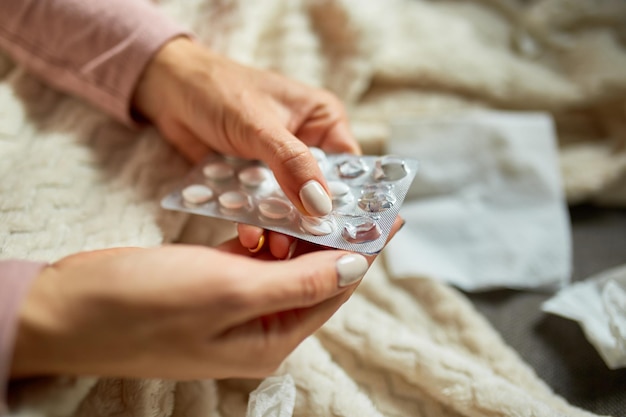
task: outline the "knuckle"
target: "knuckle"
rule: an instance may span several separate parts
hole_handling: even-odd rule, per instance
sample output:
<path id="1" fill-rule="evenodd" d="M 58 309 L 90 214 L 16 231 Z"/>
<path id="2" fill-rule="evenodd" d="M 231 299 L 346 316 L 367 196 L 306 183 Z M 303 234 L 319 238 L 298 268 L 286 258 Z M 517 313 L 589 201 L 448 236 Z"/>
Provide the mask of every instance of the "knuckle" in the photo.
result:
<path id="1" fill-rule="evenodd" d="M 266 139 L 271 141 L 272 140 L 272 136 L 269 131 L 269 129 L 265 126 L 260 125 L 251 123 L 248 123 L 247 129 L 250 133 L 250 137 L 257 138 Z"/>
<path id="2" fill-rule="evenodd" d="M 274 163 L 277 165 L 281 165 L 291 172 L 302 169 L 302 166 L 307 164 L 309 153 L 308 147 L 301 142 L 293 140 L 281 141 L 275 144 L 274 155 Z"/>
<path id="3" fill-rule="evenodd" d="M 301 276 L 301 293 L 300 295 L 302 304 L 307 306 L 318 302 L 324 293 L 324 284 L 323 275 L 320 270 L 313 269 L 309 269 Z"/>

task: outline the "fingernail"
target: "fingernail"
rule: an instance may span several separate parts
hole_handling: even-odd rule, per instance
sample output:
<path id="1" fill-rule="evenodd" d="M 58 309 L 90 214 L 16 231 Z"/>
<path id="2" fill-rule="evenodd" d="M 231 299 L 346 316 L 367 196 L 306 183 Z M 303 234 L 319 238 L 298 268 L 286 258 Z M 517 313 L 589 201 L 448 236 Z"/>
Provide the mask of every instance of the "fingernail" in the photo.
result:
<path id="1" fill-rule="evenodd" d="M 297 245 L 298 241 L 296 238 L 290 245 L 288 249 L 288 252 L 285 258 L 285 260 L 290 260 L 293 256 L 295 252 Z"/>
<path id="2" fill-rule="evenodd" d="M 332 201 L 320 183 L 314 180 L 309 180 L 301 189 L 299 195 L 301 201 L 306 211 L 313 216 L 324 216 L 329 214 L 332 209 Z"/>
<path id="3" fill-rule="evenodd" d="M 406 220 L 404 219 L 402 219 L 402 222 L 399 228 L 398 229 L 399 232 L 405 225 L 406 223 Z"/>
<path id="4" fill-rule="evenodd" d="M 355 254 L 349 254 L 338 259 L 336 266 L 338 277 L 338 287 L 344 287 L 360 281 L 367 271 L 368 265 L 366 258 L 361 255 Z"/>

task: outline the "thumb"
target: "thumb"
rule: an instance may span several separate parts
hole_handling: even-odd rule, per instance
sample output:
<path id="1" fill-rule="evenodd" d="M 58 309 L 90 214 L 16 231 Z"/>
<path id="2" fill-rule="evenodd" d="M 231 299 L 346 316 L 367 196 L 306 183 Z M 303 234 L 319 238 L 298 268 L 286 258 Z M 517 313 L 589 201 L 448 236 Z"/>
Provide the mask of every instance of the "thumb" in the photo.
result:
<path id="1" fill-rule="evenodd" d="M 332 209 L 332 202 L 324 178 L 317 162 L 306 145 L 287 130 L 281 127 L 268 131 L 264 131 L 255 143 L 257 156 L 269 166 L 286 195 L 302 214 L 312 216 L 323 216 L 329 214 Z"/>
<path id="2" fill-rule="evenodd" d="M 310 253 L 289 261 L 273 262 L 258 261 L 254 280 L 247 280 L 246 284 L 251 300 L 250 308 L 246 311 L 244 319 L 248 319 L 278 312 L 311 307 L 334 297 L 348 289 L 360 281 L 367 271 L 369 264 L 368 259 L 359 254 L 328 250 Z"/>

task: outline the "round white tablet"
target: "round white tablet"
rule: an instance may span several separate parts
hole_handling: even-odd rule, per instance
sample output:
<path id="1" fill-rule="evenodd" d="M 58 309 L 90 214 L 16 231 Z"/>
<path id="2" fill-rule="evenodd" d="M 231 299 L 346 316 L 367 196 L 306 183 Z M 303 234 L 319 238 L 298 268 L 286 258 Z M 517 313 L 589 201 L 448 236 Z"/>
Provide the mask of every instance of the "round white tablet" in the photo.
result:
<path id="1" fill-rule="evenodd" d="M 258 205 L 259 212 L 265 217 L 269 219 L 276 220 L 286 219 L 292 211 L 292 206 L 284 200 L 277 198 L 273 197 L 269 197 L 260 201 Z"/>
<path id="2" fill-rule="evenodd" d="M 183 189 L 181 193 L 184 201 L 191 204 L 202 204 L 207 202 L 212 199 L 214 195 L 213 190 L 206 186 L 198 184 L 190 185 Z"/>
<path id="3" fill-rule="evenodd" d="M 314 157 L 317 161 L 319 163 L 324 162 L 326 159 L 326 153 L 321 149 L 317 147 L 309 147 L 309 150 Z"/>
<path id="4" fill-rule="evenodd" d="M 231 178 L 234 174 L 234 170 L 232 166 L 224 162 L 212 162 L 203 167 L 203 172 L 204 176 L 212 180 L 219 181 L 223 181 Z"/>
<path id="5" fill-rule="evenodd" d="M 265 180 L 269 178 L 269 174 L 268 169 L 263 167 L 257 166 L 252 166 L 241 171 L 238 176 L 240 182 L 244 185 L 248 187 L 257 187 L 262 184 Z"/>
<path id="6" fill-rule="evenodd" d="M 341 199 L 345 197 L 349 193 L 350 189 L 348 185 L 342 182 L 338 181 L 328 181 L 328 187 L 330 191 L 331 195 L 333 199 Z"/>
<path id="7" fill-rule="evenodd" d="M 223 208 L 231 210 L 237 210 L 247 206 L 248 202 L 248 196 L 242 192 L 238 191 L 229 191 L 220 195 L 218 198 L 219 203 Z"/>
<path id="8" fill-rule="evenodd" d="M 327 235 L 331 233 L 335 230 L 335 226 L 333 222 L 329 219 L 325 218 L 313 217 L 302 217 L 301 221 L 301 225 L 304 230 L 309 233 L 316 236 L 320 236 Z"/>

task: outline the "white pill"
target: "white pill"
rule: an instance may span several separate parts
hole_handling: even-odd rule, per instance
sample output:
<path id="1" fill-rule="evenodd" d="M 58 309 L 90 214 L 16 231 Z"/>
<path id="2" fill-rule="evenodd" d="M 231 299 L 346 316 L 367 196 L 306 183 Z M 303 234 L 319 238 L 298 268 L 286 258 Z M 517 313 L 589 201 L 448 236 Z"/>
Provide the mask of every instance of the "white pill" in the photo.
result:
<path id="1" fill-rule="evenodd" d="M 188 186 L 182 190 L 181 194 L 185 202 L 192 204 L 202 204 L 207 202 L 212 199 L 214 195 L 213 190 L 206 186 L 198 184 L 194 184 Z"/>
<path id="2" fill-rule="evenodd" d="M 309 147 L 309 150 L 314 157 L 317 161 L 319 163 L 323 162 L 326 160 L 326 156 L 325 152 L 321 149 L 317 147 Z"/>
<path id="3" fill-rule="evenodd" d="M 236 210 L 240 209 L 244 207 L 248 204 L 248 196 L 242 192 L 238 191 L 229 191 L 222 194 L 218 197 L 218 201 L 223 208 L 231 210 Z"/>
<path id="4" fill-rule="evenodd" d="M 222 162 L 214 162 L 208 164 L 203 168 L 203 172 L 204 176 L 210 179 L 217 181 L 223 181 L 229 179 L 234 176 L 234 171 L 233 167 L 226 163 Z"/>
<path id="5" fill-rule="evenodd" d="M 277 220 L 284 219 L 289 216 L 292 211 L 292 206 L 284 200 L 275 197 L 271 197 L 260 201 L 258 205 L 259 212 L 265 217 L 269 219 Z"/>
<path id="6" fill-rule="evenodd" d="M 350 189 L 348 185 L 342 182 L 338 181 L 329 181 L 328 186 L 331 193 L 332 199 L 341 199 L 345 197 L 349 193 Z"/>
<path id="7" fill-rule="evenodd" d="M 327 235 L 333 232 L 335 229 L 334 223 L 329 219 L 325 218 L 313 217 L 302 217 L 301 221 L 301 225 L 304 230 L 311 234 L 316 236 L 320 236 Z"/>
<path id="8" fill-rule="evenodd" d="M 246 186 L 251 187 L 257 187 L 269 178 L 269 173 L 267 168 L 257 166 L 253 166 L 245 169 L 240 172 L 238 176 L 240 182 Z"/>

